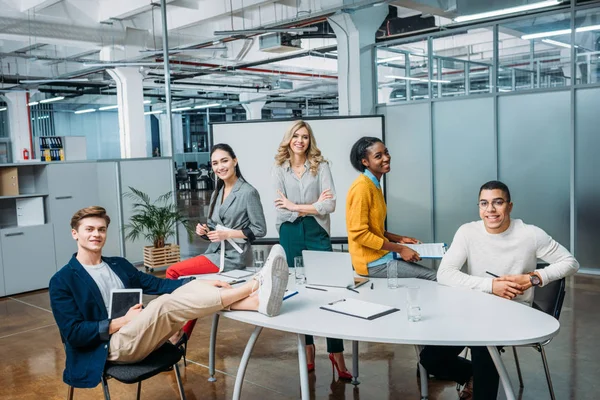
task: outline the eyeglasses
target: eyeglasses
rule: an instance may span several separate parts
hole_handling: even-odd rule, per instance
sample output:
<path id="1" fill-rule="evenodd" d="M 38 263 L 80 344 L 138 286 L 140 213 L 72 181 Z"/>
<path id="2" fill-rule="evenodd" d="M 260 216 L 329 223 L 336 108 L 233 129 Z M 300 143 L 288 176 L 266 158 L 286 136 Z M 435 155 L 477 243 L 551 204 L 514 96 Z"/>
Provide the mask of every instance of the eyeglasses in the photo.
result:
<path id="1" fill-rule="evenodd" d="M 486 210 L 489 206 L 491 204 L 493 208 L 501 208 L 507 201 L 503 199 L 493 199 L 490 203 L 486 200 L 480 200 L 478 203 L 479 208 L 483 210 Z"/>

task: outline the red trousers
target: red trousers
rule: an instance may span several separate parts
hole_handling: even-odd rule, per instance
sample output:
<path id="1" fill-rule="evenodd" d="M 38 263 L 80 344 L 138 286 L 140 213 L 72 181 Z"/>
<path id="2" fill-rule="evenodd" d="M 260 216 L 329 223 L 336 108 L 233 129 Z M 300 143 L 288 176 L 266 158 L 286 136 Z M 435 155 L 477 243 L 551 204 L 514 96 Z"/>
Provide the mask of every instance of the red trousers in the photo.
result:
<path id="1" fill-rule="evenodd" d="M 219 267 L 214 264 L 204 256 L 200 255 L 174 264 L 169 267 L 166 272 L 166 276 L 168 279 L 177 280 L 179 277 L 184 276 L 215 273 L 219 272 Z M 197 320 L 190 320 L 184 325 L 183 330 L 187 337 L 190 337 Z"/>

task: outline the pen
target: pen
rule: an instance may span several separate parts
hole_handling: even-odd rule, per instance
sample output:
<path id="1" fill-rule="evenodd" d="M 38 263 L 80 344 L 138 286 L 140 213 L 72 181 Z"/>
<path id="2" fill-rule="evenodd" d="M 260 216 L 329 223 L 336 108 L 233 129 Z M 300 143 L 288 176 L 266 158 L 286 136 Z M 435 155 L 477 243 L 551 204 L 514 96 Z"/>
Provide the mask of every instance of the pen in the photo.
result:
<path id="1" fill-rule="evenodd" d="M 352 288 L 348 287 L 345 288 L 356 293 L 360 293 L 360 292 Z"/>
<path id="2" fill-rule="evenodd" d="M 313 287 L 308 286 L 304 286 L 307 288 L 305 289 L 309 289 L 321 291 L 327 291 L 326 289 Z"/>
<path id="3" fill-rule="evenodd" d="M 495 274 L 488 271 L 486 271 L 486 273 L 494 277 L 498 278 L 499 276 Z"/>
<path id="4" fill-rule="evenodd" d="M 285 296 L 284 296 L 283 300 L 289 299 L 290 298 L 298 294 L 298 291 L 294 291 L 294 292 L 289 294 Z"/>
<path id="5" fill-rule="evenodd" d="M 374 284 L 372 281 L 371 286 L 371 290 L 375 289 L 374 288 Z"/>
<path id="6" fill-rule="evenodd" d="M 228 284 L 233 285 L 240 283 L 246 282 L 245 278 L 244 280 L 236 280 L 232 281 Z"/>

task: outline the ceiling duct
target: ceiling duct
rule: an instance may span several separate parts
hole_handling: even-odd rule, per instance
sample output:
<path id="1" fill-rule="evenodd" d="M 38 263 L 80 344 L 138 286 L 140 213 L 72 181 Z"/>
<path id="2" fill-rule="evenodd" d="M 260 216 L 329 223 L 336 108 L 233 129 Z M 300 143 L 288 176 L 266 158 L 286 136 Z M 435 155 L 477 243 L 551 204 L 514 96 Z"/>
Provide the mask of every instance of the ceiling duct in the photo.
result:
<path id="1" fill-rule="evenodd" d="M 301 40 L 293 35 L 285 33 L 269 33 L 271 34 L 266 34 L 259 37 L 259 50 L 264 52 L 277 53 L 282 53 L 300 50 L 302 49 L 301 44 Z"/>
<path id="2" fill-rule="evenodd" d="M 406 17 L 398 17 L 398 11 L 396 7 L 390 5 L 388 15 L 381 26 L 376 35 L 377 38 L 381 38 L 399 35 L 409 34 L 407 33 L 429 30 L 437 28 L 435 17 L 431 15 L 427 16 L 417 15 Z"/>

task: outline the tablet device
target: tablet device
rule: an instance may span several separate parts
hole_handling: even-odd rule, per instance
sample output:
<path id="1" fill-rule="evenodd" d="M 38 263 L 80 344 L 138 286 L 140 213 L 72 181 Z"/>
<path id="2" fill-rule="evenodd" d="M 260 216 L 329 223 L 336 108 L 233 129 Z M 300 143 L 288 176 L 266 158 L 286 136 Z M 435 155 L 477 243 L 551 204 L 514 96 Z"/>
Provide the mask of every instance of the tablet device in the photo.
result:
<path id="1" fill-rule="evenodd" d="M 131 307 L 137 304 L 142 303 L 142 289 L 113 289 L 111 292 L 109 310 L 109 318 L 112 319 L 118 318 L 124 316 Z"/>

